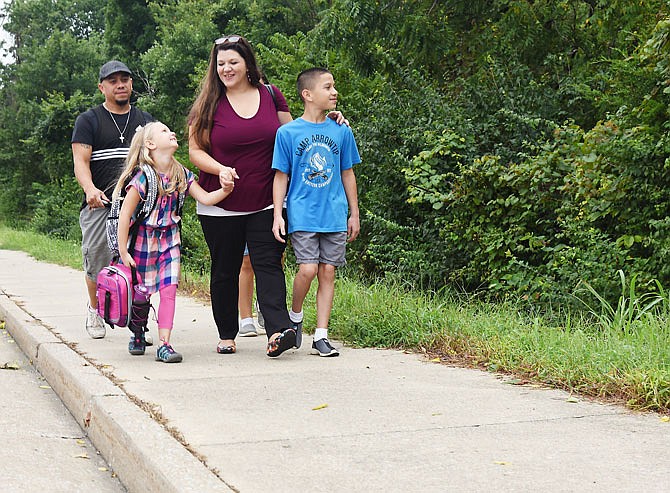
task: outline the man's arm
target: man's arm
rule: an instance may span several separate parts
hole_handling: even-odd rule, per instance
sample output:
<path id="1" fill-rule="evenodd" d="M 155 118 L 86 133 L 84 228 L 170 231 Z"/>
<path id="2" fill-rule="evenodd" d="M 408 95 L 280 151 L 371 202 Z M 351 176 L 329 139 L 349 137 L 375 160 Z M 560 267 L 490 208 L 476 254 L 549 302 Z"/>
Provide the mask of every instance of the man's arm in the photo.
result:
<path id="1" fill-rule="evenodd" d="M 359 234 L 360 230 L 360 223 L 358 202 L 357 185 L 353 168 L 350 168 L 342 172 L 342 180 L 348 203 L 350 213 L 348 221 L 348 237 L 347 241 L 351 242 L 355 240 Z"/>
<path id="2" fill-rule="evenodd" d="M 86 202 L 91 209 L 104 207 L 103 200 L 108 202 L 109 198 L 100 190 L 93 183 L 90 165 L 90 161 L 92 153 L 92 146 L 84 143 L 72 143 L 72 150 L 74 165 L 74 173 L 78 182 L 86 196 Z"/>

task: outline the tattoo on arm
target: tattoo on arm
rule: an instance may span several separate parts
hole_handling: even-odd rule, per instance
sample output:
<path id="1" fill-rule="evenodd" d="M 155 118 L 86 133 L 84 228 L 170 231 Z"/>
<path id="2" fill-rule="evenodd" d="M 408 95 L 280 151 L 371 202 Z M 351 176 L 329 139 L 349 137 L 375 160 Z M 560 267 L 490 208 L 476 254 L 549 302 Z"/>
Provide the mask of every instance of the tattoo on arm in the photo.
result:
<path id="1" fill-rule="evenodd" d="M 91 149 L 92 147 L 91 145 L 83 143 L 79 143 L 78 145 L 83 148 L 86 149 Z"/>

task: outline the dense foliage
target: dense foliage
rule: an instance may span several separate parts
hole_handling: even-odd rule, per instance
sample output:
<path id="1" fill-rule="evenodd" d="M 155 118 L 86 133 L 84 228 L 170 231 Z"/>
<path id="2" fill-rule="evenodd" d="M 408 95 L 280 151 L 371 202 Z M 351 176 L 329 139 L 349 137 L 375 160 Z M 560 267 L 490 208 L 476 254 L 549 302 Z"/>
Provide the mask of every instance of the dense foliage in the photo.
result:
<path id="1" fill-rule="evenodd" d="M 581 279 L 611 298 L 618 293 L 618 269 L 638 278 L 638 286 L 655 278 L 670 285 L 670 117 L 670 10 L 665 0 L 593 0 L 309 0 L 107 0 L 13 0 L 6 8 L 5 29 L 14 36 L 13 61 L 1 66 L 0 117 L 0 215 L 30 221 L 36 229 L 63 237 L 76 235 L 78 193 L 73 177 L 69 141 L 75 115 L 101 99 L 95 87 L 98 67 L 110 57 L 121 57 L 134 71 L 138 103 L 173 128 L 182 130 L 213 40 L 223 33 L 241 33 L 252 39 L 266 76 L 286 94 L 295 117 L 302 111 L 293 86 L 298 71 L 312 65 L 328 66 L 334 74 L 343 111 L 352 123 L 364 162 L 357 170 L 363 214 L 363 236 L 350 247 L 350 266 L 370 278 L 395 277 L 416 287 L 439 289 L 446 286 L 503 297 L 512 296 L 538 302 L 566 302 Z M 206 263 L 206 251 L 193 213 L 187 217 L 185 254 L 192 263 Z M 187 163 L 185 148 L 179 155 Z"/>

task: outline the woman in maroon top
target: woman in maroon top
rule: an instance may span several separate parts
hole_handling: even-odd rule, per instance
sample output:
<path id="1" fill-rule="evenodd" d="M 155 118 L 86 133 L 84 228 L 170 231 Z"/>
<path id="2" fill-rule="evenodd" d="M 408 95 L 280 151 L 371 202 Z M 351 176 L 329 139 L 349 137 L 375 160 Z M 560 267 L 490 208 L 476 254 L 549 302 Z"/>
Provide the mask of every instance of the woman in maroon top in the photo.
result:
<path id="1" fill-rule="evenodd" d="M 189 115 L 189 158 L 200 171 L 199 184 L 208 192 L 220 187 L 219 172 L 222 168 L 233 168 L 237 176 L 232 194 L 215 206 L 198 205 L 197 212 L 211 256 L 211 274 L 210 289 L 212 309 L 219 336 L 217 351 L 221 354 L 235 353 L 236 348 L 234 340 L 238 332 L 238 310 L 239 274 L 246 242 L 256 279 L 259 307 L 265 319 L 269 356 L 277 356 L 287 349 L 300 346 L 296 323 L 292 325 L 287 312 L 285 279 L 281 261 L 285 245 L 275 239 L 271 229 L 273 221 L 272 192 L 274 173 L 271 167 L 275 135 L 279 126 L 292 120 L 286 100 L 279 89 L 272 85 L 272 92 L 264 85 L 250 44 L 242 36 L 226 36 L 216 40 L 210 55 L 209 66 L 198 95 Z M 338 121 L 344 120 L 338 111 Z"/>

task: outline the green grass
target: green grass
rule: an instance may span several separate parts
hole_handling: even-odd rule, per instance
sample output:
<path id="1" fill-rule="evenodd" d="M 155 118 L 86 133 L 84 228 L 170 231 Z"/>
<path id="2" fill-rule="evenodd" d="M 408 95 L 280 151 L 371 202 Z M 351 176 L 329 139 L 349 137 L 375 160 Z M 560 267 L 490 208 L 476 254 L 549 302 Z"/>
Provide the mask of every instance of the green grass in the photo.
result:
<path id="1" fill-rule="evenodd" d="M 0 248 L 10 250 L 17 250 L 26 252 L 38 260 L 44 261 L 73 268 L 81 269 L 82 265 L 81 254 L 81 246 L 79 242 L 57 239 L 49 237 L 26 230 L 16 230 L 0 224 Z"/>
<path id="2" fill-rule="evenodd" d="M 77 269 L 82 269 L 81 245 L 80 241 L 64 240 L 50 237 L 23 229 L 18 231 L 0 223 L 0 249 L 23 251 L 29 254 L 38 260 Z M 208 298 L 209 277 L 200 273 L 200 269 L 192 269 L 185 265 L 183 271 L 180 288 L 183 293 L 201 298 Z"/>
<path id="3" fill-rule="evenodd" d="M 634 409 L 670 412 L 670 304 L 666 298 L 638 317 L 628 318 L 624 329 L 614 318 L 610 323 L 596 314 L 563 313 L 556 315 L 531 314 L 512 304 L 485 304 L 451 293 L 437 295 L 418 292 L 397 284 L 381 282 L 368 286 L 340 275 L 337 281 L 331 328 L 332 335 L 358 347 L 388 347 L 423 352 L 446 363 L 481 368 L 515 375 L 520 383 L 539 383 L 586 395 L 624 403 Z M 79 243 L 54 239 L 26 231 L 19 231 L 0 225 L 0 248 L 26 251 L 37 259 L 76 268 L 81 266 Z M 180 291 L 206 299 L 208 291 L 208 277 L 185 265 Z M 313 327 L 315 317 L 314 286 L 305 304 L 306 329 Z M 621 292 L 626 294 L 629 307 L 636 301 L 624 282 Z M 287 266 L 287 281 L 289 292 L 294 270 Z M 603 313 L 611 313 L 608 307 L 603 307 Z"/>
<path id="4" fill-rule="evenodd" d="M 340 278 L 337 283 L 331 330 L 335 336 L 357 346 L 392 347 L 423 351 L 446 362 L 516 375 L 523 382 L 539 383 L 590 396 L 623 402 L 631 408 L 670 412 L 670 319 L 667 298 L 664 305 L 631 323 L 626 331 L 615 325 L 604 328 L 601 320 L 588 315 L 565 313 L 559 316 L 532 315 L 512 304 L 485 304 L 453 295 L 430 295 L 408 290 L 403 287 L 381 283 L 366 287 L 358 283 Z M 306 312 L 307 318 L 314 317 L 313 312 Z"/>

